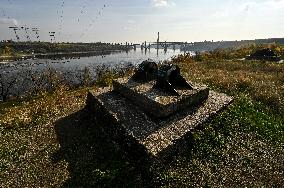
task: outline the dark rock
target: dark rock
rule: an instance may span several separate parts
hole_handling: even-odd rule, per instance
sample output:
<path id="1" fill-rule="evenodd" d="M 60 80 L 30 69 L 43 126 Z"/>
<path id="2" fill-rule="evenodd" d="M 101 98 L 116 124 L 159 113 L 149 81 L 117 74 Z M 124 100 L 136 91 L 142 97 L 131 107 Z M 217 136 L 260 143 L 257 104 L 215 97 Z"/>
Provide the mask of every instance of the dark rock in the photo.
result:
<path id="1" fill-rule="evenodd" d="M 250 55 L 247 59 L 250 60 L 260 60 L 275 61 L 280 61 L 280 59 L 274 52 L 274 51 L 268 48 L 264 49 L 258 50 Z"/>

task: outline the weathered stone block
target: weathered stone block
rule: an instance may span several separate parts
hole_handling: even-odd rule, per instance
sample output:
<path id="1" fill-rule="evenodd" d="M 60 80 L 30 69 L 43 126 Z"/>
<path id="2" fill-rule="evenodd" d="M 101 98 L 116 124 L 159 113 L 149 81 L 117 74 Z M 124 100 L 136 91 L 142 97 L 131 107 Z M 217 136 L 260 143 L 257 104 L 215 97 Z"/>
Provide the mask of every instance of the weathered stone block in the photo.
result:
<path id="1" fill-rule="evenodd" d="M 208 98 L 209 93 L 209 89 L 205 86 L 197 85 L 198 84 L 193 85 L 193 90 L 178 88 L 176 90 L 179 94 L 179 96 L 173 95 L 162 90 L 155 88 L 156 80 L 151 81 L 143 83 L 139 83 L 131 79 L 122 78 L 114 81 L 113 83 L 114 91 L 116 91 L 128 99 L 149 115 L 158 118 L 167 117 L 173 114 L 178 111 L 182 110 L 186 108 L 192 108 L 199 105 Z"/>

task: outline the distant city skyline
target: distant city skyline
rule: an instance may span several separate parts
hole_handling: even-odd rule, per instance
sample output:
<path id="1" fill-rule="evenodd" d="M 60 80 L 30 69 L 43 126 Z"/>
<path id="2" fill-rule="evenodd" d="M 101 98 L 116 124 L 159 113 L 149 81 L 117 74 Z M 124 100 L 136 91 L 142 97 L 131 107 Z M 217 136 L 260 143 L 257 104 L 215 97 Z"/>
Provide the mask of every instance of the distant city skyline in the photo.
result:
<path id="1" fill-rule="evenodd" d="M 209 41 L 258 39 L 263 38 L 277 38 L 284 37 L 284 0 L 202 0 L 198 1 L 186 0 L 125 0 L 121 1 L 115 0 L 32 0 L 0 0 L 0 40 L 17 40 L 14 31 L 10 27 L 23 27 L 30 28 L 26 32 L 24 29 L 16 31 L 19 36 L 21 41 L 28 40 L 27 33 L 32 41 L 37 40 L 37 35 L 31 28 L 38 28 L 39 38 L 42 41 L 50 41 L 51 37 L 49 32 L 55 32 L 55 41 L 60 42 L 116 42 L 123 43 L 127 42 L 140 43 L 143 41 L 157 41 L 157 32 L 160 32 L 160 41 L 183 41 L 192 42 L 208 40 Z"/>

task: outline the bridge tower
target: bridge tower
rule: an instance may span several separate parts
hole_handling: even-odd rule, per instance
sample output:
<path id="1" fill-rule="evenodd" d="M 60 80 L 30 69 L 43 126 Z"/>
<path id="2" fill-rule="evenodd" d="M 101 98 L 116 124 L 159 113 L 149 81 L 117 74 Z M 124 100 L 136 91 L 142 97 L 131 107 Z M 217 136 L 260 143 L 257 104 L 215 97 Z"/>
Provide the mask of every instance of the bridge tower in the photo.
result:
<path id="1" fill-rule="evenodd" d="M 159 32 L 158 32 L 157 45 L 157 51 L 159 48 L 159 41 L 160 39 Z"/>

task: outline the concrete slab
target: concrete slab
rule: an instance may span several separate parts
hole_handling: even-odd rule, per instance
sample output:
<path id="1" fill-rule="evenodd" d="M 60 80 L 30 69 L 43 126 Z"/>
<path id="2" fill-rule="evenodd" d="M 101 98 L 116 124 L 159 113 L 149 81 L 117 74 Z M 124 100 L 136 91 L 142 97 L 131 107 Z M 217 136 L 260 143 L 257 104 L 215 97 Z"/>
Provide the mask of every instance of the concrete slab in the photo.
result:
<path id="1" fill-rule="evenodd" d="M 93 116 L 103 125 L 106 132 L 110 135 L 119 143 L 131 149 L 128 149 L 137 155 L 146 155 L 150 157 L 158 158 L 170 154 L 173 148 L 179 147 L 178 144 L 194 129 L 200 126 L 219 112 L 232 102 L 233 99 L 227 95 L 211 91 L 209 93 L 208 98 L 201 106 L 185 109 L 167 118 L 159 119 L 154 119 L 149 116 L 137 106 L 121 95 L 110 88 L 106 88 L 95 91 L 90 91 L 87 100 L 87 106 L 91 111 Z"/>

